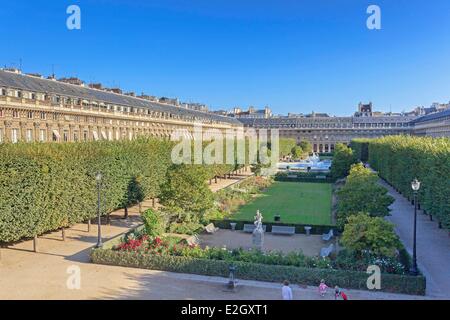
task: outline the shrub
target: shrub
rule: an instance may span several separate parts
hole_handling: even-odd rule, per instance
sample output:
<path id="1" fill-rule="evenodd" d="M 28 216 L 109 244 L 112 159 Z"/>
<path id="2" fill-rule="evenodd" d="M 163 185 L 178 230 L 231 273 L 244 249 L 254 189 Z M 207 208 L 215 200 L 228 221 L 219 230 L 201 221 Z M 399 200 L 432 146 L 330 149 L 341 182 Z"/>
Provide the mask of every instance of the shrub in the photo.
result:
<path id="1" fill-rule="evenodd" d="M 356 163 L 356 159 L 354 156 L 352 149 L 341 143 L 337 143 L 335 147 L 332 165 L 331 168 L 331 174 L 334 179 L 342 178 L 347 176 L 352 164 Z"/>
<path id="2" fill-rule="evenodd" d="M 160 215 L 160 213 L 153 210 L 152 209 L 148 209 L 143 213 L 142 217 L 144 222 L 146 233 L 148 236 L 152 236 L 153 237 L 158 236 L 164 233 L 165 229 L 164 221 Z"/>
<path id="3" fill-rule="evenodd" d="M 380 217 L 371 217 L 367 214 L 363 213 L 359 213 L 348 218 L 348 222 L 345 226 L 340 240 L 343 246 L 358 253 L 361 258 L 367 252 L 377 257 L 393 257 L 395 256 L 400 245 L 400 241 L 394 231 L 394 225 Z"/>

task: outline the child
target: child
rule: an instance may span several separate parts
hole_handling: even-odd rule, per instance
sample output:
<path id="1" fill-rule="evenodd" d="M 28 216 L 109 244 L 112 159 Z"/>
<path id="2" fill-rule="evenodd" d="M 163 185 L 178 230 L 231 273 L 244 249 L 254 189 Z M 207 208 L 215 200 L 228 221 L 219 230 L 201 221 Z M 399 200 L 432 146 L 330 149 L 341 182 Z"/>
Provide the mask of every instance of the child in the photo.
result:
<path id="1" fill-rule="evenodd" d="M 341 292 L 338 286 L 335 286 L 335 299 L 336 301 L 339 297 L 341 293 Z"/>
<path id="2" fill-rule="evenodd" d="M 340 297 L 342 297 L 343 300 L 348 300 L 348 298 L 346 294 L 344 293 L 346 292 L 340 291 L 342 290 L 337 287 L 339 286 L 335 286 L 335 300 L 336 300 Z"/>
<path id="3" fill-rule="evenodd" d="M 328 286 L 326 285 L 324 280 L 322 279 L 319 285 L 318 291 L 319 289 L 319 294 L 323 297 L 324 297 L 328 288 Z"/>

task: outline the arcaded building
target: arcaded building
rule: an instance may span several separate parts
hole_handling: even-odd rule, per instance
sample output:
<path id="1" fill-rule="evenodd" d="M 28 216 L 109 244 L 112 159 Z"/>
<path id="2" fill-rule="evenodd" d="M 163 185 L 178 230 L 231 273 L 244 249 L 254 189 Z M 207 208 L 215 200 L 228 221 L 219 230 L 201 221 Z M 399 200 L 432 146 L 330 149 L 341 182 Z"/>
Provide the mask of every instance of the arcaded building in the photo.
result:
<path id="1" fill-rule="evenodd" d="M 372 111 L 372 104 L 359 104 L 358 109 L 353 116 L 343 117 L 335 117 L 320 113 L 305 115 L 273 116 L 267 107 L 261 114 L 265 115 L 260 117 L 258 112 L 249 112 L 248 116 L 238 117 L 210 112 L 204 105 L 184 105 L 179 103 L 177 99 L 157 98 L 145 95 L 137 96 L 133 93 L 124 94 L 118 89 L 107 89 L 98 84 L 85 85 L 79 80 L 74 78 L 62 79 L 46 79 L 40 76 L 23 74 L 18 71 L 0 70 L 0 142 L 64 142 L 129 139 L 143 134 L 168 139 L 176 129 L 181 129 L 187 137 L 192 137 L 194 125 L 201 123 L 204 129 L 216 129 L 223 130 L 240 127 L 251 129 L 278 129 L 281 137 L 294 138 L 298 142 L 305 140 L 311 143 L 315 152 L 332 152 L 337 143 L 348 143 L 355 138 L 374 138 L 388 135 L 409 134 L 424 135 L 437 137 L 450 135 L 450 110 L 418 117 L 412 114 L 384 114 Z"/>
<path id="2" fill-rule="evenodd" d="M 128 139 L 141 135 L 149 135 L 157 137 L 168 138 L 174 130 L 181 129 L 186 132 L 186 136 L 191 136 L 195 124 L 201 123 L 204 128 L 226 129 L 241 125 L 237 119 L 174 105 L 172 100 L 166 103 L 155 101 L 148 96 L 138 97 L 131 95 L 122 94 L 117 90 L 96 89 L 84 86 L 81 82 L 73 81 L 64 82 L 53 79 L 45 79 L 39 76 L 27 75 L 22 74 L 18 71 L 8 71 L 0 70 L 0 142 L 36 141 L 45 142 L 63 142 Z"/>

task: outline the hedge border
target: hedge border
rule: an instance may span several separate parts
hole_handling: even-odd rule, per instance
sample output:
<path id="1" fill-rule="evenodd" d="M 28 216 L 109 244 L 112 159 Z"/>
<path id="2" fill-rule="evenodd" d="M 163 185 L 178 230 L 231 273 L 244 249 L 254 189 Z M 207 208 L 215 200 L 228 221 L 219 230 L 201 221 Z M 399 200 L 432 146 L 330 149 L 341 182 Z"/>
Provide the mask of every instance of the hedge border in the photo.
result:
<path id="1" fill-rule="evenodd" d="M 299 283 L 307 285 L 317 285 L 321 279 L 326 279 L 328 284 L 351 289 L 367 290 L 367 279 L 369 275 L 365 272 L 303 268 L 290 266 L 270 265 L 242 262 L 231 262 L 220 260 L 199 259 L 175 256 L 158 256 L 129 251 L 116 251 L 100 248 L 92 250 L 91 255 L 92 262 L 99 264 L 139 268 L 172 272 L 226 277 L 229 275 L 229 267 L 231 263 L 237 267 L 236 276 L 240 279 L 274 282 L 281 282 L 287 278 L 294 283 Z M 381 291 L 387 292 L 420 295 L 425 295 L 426 279 L 422 276 L 415 277 L 402 275 L 381 274 Z"/>

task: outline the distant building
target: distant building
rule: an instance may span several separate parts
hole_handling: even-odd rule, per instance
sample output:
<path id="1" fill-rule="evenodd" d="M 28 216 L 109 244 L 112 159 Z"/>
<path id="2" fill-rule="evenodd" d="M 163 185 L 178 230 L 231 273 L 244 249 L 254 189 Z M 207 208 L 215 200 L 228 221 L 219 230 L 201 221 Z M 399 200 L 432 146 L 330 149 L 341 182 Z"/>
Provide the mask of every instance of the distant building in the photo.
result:
<path id="1" fill-rule="evenodd" d="M 372 102 L 367 103 L 369 104 L 364 104 L 360 102 L 358 106 L 358 111 L 354 113 L 356 114 L 353 116 L 358 117 L 363 117 L 365 116 L 369 117 L 373 116 L 372 107 Z"/>
<path id="2" fill-rule="evenodd" d="M 234 108 L 233 113 L 234 117 L 239 118 L 259 118 L 266 119 L 272 117 L 272 112 L 271 110 L 267 105 L 264 109 L 258 110 L 251 106 L 251 107 L 248 108 L 248 111 L 243 111 L 239 108 Z"/>

